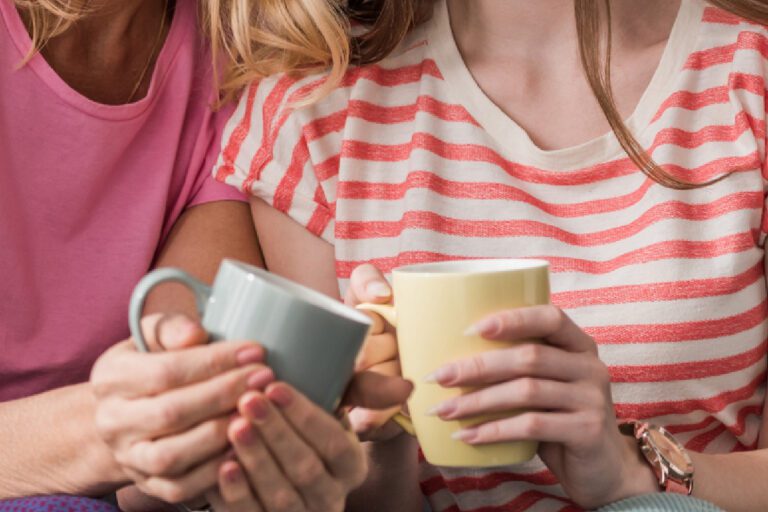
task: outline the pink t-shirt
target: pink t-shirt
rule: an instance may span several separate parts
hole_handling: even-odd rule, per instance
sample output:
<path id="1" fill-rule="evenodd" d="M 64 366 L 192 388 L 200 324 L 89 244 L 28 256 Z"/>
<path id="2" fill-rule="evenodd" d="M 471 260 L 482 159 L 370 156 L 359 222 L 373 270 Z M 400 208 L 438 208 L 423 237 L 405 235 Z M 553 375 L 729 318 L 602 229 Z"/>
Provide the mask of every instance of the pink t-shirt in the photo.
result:
<path id="1" fill-rule="evenodd" d="M 232 109 L 212 113 L 211 56 L 198 31 L 195 1 L 178 1 L 169 33 L 158 59 L 147 98 L 119 107 L 94 103 L 67 86 L 39 54 L 26 67 L 17 67 L 30 46 L 30 38 L 11 0 L 0 0 L 0 157 L 0 402 L 85 380 L 95 359 L 108 347 L 127 336 L 127 303 L 134 284 L 148 271 L 167 234 L 186 207 L 218 200 L 243 200 L 235 190 L 212 180 L 209 172 L 218 153 L 221 128 Z"/>

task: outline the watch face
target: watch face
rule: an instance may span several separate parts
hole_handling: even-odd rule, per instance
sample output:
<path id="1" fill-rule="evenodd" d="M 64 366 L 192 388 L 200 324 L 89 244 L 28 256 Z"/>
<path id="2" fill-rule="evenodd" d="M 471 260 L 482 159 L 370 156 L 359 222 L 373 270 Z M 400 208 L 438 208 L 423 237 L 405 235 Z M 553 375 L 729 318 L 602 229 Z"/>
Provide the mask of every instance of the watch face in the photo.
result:
<path id="1" fill-rule="evenodd" d="M 686 476 L 692 472 L 692 462 L 682 446 L 664 430 L 660 428 L 650 428 L 647 432 L 650 441 L 661 457 L 668 462 L 672 469 L 682 476 Z"/>

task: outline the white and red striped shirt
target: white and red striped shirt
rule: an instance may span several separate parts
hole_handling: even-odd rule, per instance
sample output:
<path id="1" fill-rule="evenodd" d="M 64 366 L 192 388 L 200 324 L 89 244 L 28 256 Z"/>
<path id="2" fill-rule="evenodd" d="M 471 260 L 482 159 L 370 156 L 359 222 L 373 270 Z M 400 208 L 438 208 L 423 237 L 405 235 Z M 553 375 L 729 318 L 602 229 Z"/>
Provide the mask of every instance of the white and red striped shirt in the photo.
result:
<path id="1" fill-rule="evenodd" d="M 441 0 L 431 21 L 415 30 L 397 52 L 379 64 L 351 69 L 339 87 L 317 104 L 293 111 L 285 107 L 318 85 L 322 77 L 294 78 L 280 75 L 251 85 L 226 131 L 216 177 L 267 201 L 334 245 L 340 288 L 344 288 L 353 267 L 368 261 L 387 271 L 399 265 L 436 260 L 499 257 L 537 257 L 551 261 L 553 300 L 598 341 L 600 357 L 610 368 L 618 417 L 646 418 L 668 427 L 689 449 L 711 453 L 755 449 L 765 393 L 768 328 L 764 268 L 766 169 L 765 161 L 766 77 L 768 73 L 768 30 L 694 0 L 684 0 L 663 57 L 628 126 L 657 162 L 684 179 L 701 182 L 729 173 L 730 177 L 707 187 L 686 191 L 668 189 L 648 179 L 624 154 L 612 133 L 574 147 L 547 152 L 536 147 L 525 132 L 483 95 L 463 63 L 451 35 L 447 10 Z M 421 488 L 436 511 L 575 510 L 551 473 L 537 459 L 519 466 L 486 470 L 437 468 L 421 462 Z"/>

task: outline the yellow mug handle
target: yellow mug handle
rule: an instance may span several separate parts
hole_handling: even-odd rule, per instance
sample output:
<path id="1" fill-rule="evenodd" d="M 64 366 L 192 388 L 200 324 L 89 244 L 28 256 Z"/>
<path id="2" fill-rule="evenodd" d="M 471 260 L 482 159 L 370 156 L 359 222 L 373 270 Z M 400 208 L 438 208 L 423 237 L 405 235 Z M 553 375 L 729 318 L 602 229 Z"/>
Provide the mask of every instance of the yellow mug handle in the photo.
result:
<path id="1" fill-rule="evenodd" d="M 363 303 L 356 306 L 356 309 L 368 311 L 375 313 L 382 317 L 385 321 L 394 327 L 397 327 L 397 317 L 394 305 L 384 304 Z M 391 419 L 396 422 L 404 431 L 413 436 L 416 435 L 412 421 L 404 412 L 399 412 Z"/>

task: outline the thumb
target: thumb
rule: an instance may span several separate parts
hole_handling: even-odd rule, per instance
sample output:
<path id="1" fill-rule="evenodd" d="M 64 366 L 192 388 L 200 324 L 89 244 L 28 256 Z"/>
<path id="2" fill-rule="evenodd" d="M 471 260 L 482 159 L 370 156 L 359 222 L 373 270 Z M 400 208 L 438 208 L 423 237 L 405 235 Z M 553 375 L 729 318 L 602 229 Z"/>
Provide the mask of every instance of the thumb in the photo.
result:
<path id="1" fill-rule="evenodd" d="M 207 343 L 208 335 L 199 323 L 182 314 L 154 314 L 141 319 L 142 331 L 151 351 L 170 350 L 178 350 Z"/>

